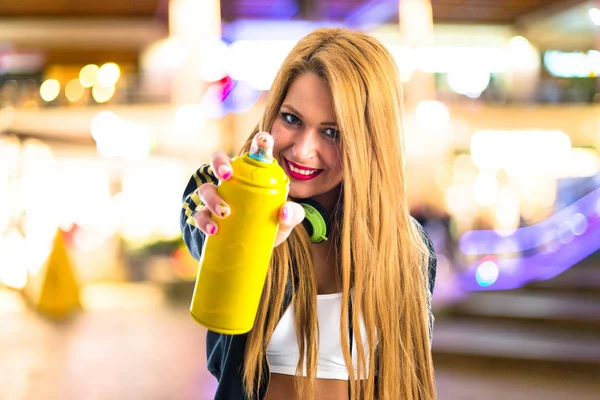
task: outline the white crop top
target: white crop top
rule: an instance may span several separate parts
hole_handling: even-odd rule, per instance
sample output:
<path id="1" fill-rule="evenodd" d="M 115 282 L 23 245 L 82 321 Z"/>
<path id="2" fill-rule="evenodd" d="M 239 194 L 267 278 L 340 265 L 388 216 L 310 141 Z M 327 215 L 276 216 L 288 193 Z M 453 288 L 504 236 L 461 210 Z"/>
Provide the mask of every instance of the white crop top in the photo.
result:
<path id="1" fill-rule="evenodd" d="M 317 307 L 319 330 L 319 344 L 317 378 L 347 380 L 349 376 L 343 356 L 340 331 L 340 322 L 342 306 L 342 293 L 317 295 Z M 293 305 L 290 305 L 278 323 L 267 348 L 267 356 L 271 372 L 289 375 L 296 375 L 296 368 L 299 360 L 298 343 L 295 327 Z M 355 373 L 357 363 L 356 348 L 352 345 L 352 357 Z M 360 324 L 361 336 L 366 341 L 366 332 L 362 319 Z M 306 376 L 306 362 L 304 366 L 303 376 Z"/>

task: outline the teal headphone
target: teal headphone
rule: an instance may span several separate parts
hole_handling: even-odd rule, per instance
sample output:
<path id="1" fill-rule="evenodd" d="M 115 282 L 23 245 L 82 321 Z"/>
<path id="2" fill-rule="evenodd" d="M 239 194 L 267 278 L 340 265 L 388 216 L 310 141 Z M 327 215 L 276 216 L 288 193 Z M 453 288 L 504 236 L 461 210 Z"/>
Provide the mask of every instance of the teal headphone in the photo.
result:
<path id="1" fill-rule="evenodd" d="M 307 230 L 312 243 L 320 243 L 329 239 L 327 237 L 330 231 L 330 218 L 328 213 L 321 204 L 311 199 L 299 199 L 298 202 L 305 210 L 305 218 L 303 221 L 303 225 Z"/>

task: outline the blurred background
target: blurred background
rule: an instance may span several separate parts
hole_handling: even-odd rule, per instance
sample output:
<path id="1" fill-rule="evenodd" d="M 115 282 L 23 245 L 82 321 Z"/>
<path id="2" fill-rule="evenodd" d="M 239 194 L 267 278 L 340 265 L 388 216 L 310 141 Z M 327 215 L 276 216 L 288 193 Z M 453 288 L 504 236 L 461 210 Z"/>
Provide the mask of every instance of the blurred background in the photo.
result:
<path id="1" fill-rule="evenodd" d="M 197 267 L 183 246 L 179 229 L 180 196 L 191 174 L 218 148 L 234 154 L 260 117 L 266 93 L 283 58 L 298 39 L 320 26 L 340 26 L 363 30 L 380 39 L 396 57 L 404 86 L 410 208 L 434 239 L 438 260 L 433 348 L 439 399 L 600 399 L 600 79 L 600 2 L 575 0 L 113 0 L 1 0 L 0 15 L 0 399 L 211 399 L 217 382 L 205 369 L 204 330 L 187 314 Z"/>

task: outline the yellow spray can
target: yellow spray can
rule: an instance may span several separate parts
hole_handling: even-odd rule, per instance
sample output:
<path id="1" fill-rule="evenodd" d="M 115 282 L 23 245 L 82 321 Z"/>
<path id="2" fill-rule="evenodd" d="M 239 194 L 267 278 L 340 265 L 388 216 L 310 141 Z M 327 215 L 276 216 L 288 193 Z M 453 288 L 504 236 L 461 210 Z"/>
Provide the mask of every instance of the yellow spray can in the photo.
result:
<path id="1" fill-rule="evenodd" d="M 289 187 L 289 179 L 272 155 L 273 138 L 267 133 L 258 133 L 254 138 L 250 152 L 231 160 L 233 174 L 231 178 L 221 182 L 217 188 L 217 192 L 230 208 L 230 215 L 223 219 L 213 218 L 219 226 L 215 236 L 207 236 L 201 258 L 190 309 L 190 314 L 198 323 L 212 331 L 225 334 L 242 334 L 252 330 L 267 273 L 279 224 L 279 213 L 287 198 Z"/>

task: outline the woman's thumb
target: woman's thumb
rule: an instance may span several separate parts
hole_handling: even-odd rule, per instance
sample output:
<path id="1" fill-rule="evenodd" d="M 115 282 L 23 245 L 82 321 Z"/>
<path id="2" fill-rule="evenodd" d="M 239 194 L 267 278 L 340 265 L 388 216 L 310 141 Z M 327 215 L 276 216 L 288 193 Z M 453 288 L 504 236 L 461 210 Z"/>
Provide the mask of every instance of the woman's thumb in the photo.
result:
<path id="1" fill-rule="evenodd" d="M 287 201 L 281 209 L 280 214 L 279 223 L 279 230 L 277 234 L 275 242 L 275 246 L 277 246 L 287 239 L 291 232 L 295 226 L 302 222 L 305 216 L 304 208 L 300 204 L 293 202 Z"/>

